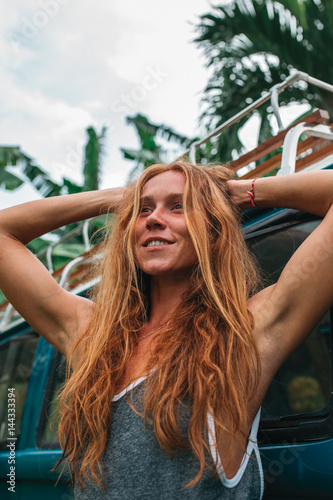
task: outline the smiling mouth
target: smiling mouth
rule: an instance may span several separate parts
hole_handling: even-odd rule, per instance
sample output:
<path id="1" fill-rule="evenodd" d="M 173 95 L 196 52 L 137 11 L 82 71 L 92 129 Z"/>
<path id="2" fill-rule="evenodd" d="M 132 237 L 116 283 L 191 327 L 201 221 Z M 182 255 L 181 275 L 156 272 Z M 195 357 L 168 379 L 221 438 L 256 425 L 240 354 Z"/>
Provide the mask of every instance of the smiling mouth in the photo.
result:
<path id="1" fill-rule="evenodd" d="M 154 241 L 150 241 L 145 247 L 160 246 L 165 245 L 169 245 L 173 244 L 173 242 L 169 242 L 160 240 L 152 240 Z"/>

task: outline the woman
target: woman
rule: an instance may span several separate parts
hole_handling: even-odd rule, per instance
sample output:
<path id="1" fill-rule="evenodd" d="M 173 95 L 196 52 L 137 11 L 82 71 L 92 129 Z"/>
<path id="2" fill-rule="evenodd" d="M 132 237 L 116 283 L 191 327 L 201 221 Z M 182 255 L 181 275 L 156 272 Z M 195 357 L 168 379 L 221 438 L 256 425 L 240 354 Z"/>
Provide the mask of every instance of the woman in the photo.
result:
<path id="1" fill-rule="evenodd" d="M 262 494 L 262 474 L 256 439 L 260 406 L 272 378 L 285 359 L 306 337 L 332 303 L 333 283 L 330 277 L 333 269 L 333 213 L 331 207 L 333 196 L 333 171 L 316 172 L 276 178 L 230 181 L 228 171 L 222 167 L 205 168 L 182 163 L 167 166 L 157 165 L 146 169 L 135 186 L 41 200 L 4 210 L 0 215 L 1 288 L 14 306 L 38 332 L 68 358 L 72 372 L 63 391 L 60 408 L 62 417 L 59 430 L 64 459 L 69 462 L 76 483 L 75 494 L 78 499 L 95 498 L 180 498 L 199 499 L 260 498 Z M 105 244 L 105 257 L 100 272 L 102 279 L 92 301 L 72 295 L 61 289 L 41 264 L 23 246 L 32 239 L 63 225 L 95 216 L 110 210 L 118 213 L 117 222 Z M 254 205 L 261 207 L 288 207 L 309 211 L 326 217 L 291 258 L 277 284 L 255 294 L 256 272 L 240 232 L 237 213 Z"/>

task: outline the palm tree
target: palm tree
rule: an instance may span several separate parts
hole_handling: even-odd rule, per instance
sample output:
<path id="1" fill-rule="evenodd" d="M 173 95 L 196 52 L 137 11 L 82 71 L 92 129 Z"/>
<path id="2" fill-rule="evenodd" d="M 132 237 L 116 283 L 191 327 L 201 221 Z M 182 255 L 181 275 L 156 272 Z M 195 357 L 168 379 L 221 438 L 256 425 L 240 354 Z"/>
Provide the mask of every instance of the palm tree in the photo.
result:
<path id="1" fill-rule="evenodd" d="M 232 0 L 226 5 L 214 6 L 212 12 L 202 16 L 196 28 L 198 35 L 195 41 L 204 52 L 208 67 L 212 67 L 212 74 L 204 92 L 205 110 L 201 117 L 201 122 L 212 128 L 219 125 L 245 107 L 275 84 L 285 79 L 293 68 L 303 71 L 319 79 L 333 83 L 333 69 L 330 56 L 330 48 L 332 44 L 333 2 L 321 0 Z M 280 96 L 280 105 L 286 105 L 292 101 L 307 102 L 312 106 L 327 109 L 333 119 L 333 95 L 324 91 L 299 82 L 287 90 Z M 229 161 L 232 151 L 240 152 L 243 147 L 238 135 L 230 128 L 226 134 L 222 134 L 215 145 L 216 150 L 214 159 Z M 271 112 L 269 105 L 260 112 L 261 124 L 259 143 L 272 134 L 270 119 Z M 239 129 L 248 118 L 237 123 Z"/>
<path id="2" fill-rule="evenodd" d="M 170 145 L 180 146 L 186 150 L 195 139 L 190 139 L 176 132 L 172 129 L 163 124 L 157 125 L 149 121 L 147 117 L 141 114 L 138 114 L 132 117 L 127 116 L 127 123 L 134 126 L 138 136 L 140 144 L 140 149 L 121 148 L 124 158 L 136 162 L 129 175 L 129 180 L 133 180 L 138 173 L 153 164 L 167 162 L 170 155 Z M 167 142 L 163 146 L 161 143 L 163 140 Z M 174 149 L 174 159 L 177 154 Z"/>

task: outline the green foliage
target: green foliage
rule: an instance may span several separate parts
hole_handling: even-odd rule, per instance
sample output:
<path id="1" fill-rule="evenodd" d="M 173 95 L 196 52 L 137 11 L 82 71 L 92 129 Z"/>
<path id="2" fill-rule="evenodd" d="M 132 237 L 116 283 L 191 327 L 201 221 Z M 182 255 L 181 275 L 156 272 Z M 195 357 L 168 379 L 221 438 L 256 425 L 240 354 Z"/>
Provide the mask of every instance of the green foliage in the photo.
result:
<path id="1" fill-rule="evenodd" d="M 62 184 L 58 184 L 51 180 L 47 173 L 41 168 L 28 156 L 22 152 L 19 147 L 0 147 L 0 187 L 9 190 L 15 190 L 25 182 L 30 182 L 33 187 L 44 197 L 54 196 L 64 194 L 72 194 L 99 188 L 101 169 L 101 160 L 104 150 L 104 142 L 107 128 L 103 127 L 99 135 L 92 126 L 87 129 L 88 140 L 86 145 L 83 166 L 84 183 L 80 185 L 64 178 Z M 56 246 L 52 254 L 53 268 L 57 269 L 84 252 L 84 247 L 81 234 L 77 234 L 71 237 L 70 241 Z M 79 224 L 71 224 L 65 228 L 61 228 L 53 232 L 53 238 L 37 238 L 28 244 L 28 248 L 36 255 L 44 251 L 54 240 L 54 236 L 59 239 L 77 226 Z M 101 229 L 106 217 L 102 217 L 90 224 L 90 236 Z M 17 175 L 8 171 L 8 165 L 12 169 L 17 167 Z M 47 264 L 45 255 L 41 259 L 44 264 Z M 0 296 L 0 304 L 5 298 Z"/>
<path id="2" fill-rule="evenodd" d="M 44 250 L 53 242 L 51 239 L 44 237 L 40 238 L 37 238 L 28 243 L 27 247 L 30 251 L 36 255 L 40 253 Z"/>
<path id="3" fill-rule="evenodd" d="M 29 181 L 35 189 L 41 193 L 43 197 L 53 196 L 60 194 L 61 186 L 52 181 L 46 172 L 36 165 L 32 159 L 21 151 L 19 147 L 15 146 L 5 146 L 0 148 L 0 186 L 5 189 L 10 190 L 14 190 L 21 186 L 26 178 Z M 8 166 L 17 167 L 18 174 L 10 173 L 7 169 Z"/>
<path id="4" fill-rule="evenodd" d="M 21 186 L 25 181 L 29 181 L 34 188 L 44 197 L 54 196 L 62 194 L 71 194 L 91 190 L 98 189 L 100 180 L 101 168 L 101 160 L 104 150 L 104 142 L 106 134 L 106 128 L 104 127 L 99 135 L 93 127 L 87 127 L 88 140 L 85 149 L 85 154 L 83 164 L 83 171 L 84 181 L 83 185 L 76 184 L 68 179 L 64 178 L 62 184 L 55 183 L 43 169 L 35 164 L 34 160 L 22 152 L 18 146 L 0 146 L 0 187 L 9 190 L 14 190 Z M 13 167 L 17 167 L 18 172 L 16 175 L 8 170 L 8 166 Z"/>
<path id="5" fill-rule="evenodd" d="M 288 399 L 291 410 L 295 413 L 309 412 L 324 408 L 326 403 L 321 387 L 317 379 L 309 376 L 299 376 L 292 379 L 287 388 Z"/>
<path id="6" fill-rule="evenodd" d="M 127 117 L 127 123 L 134 126 L 138 136 L 140 144 L 140 149 L 135 149 L 121 148 L 124 158 L 135 162 L 135 165 L 131 171 L 128 180 L 132 180 L 136 174 L 153 164 L 160 163 L 165 163 L 167 148 L 158 143 L 158 139 L 181 146 L 185 149 L 189 147 L 193 140 L 176 132 L 172 129 L 162 124 L 157 125 L 150 122 L 146 116 L 139 114 L 132 117 Z"/>
<path id="7" fill-rule="evenodd" d="M 218 126 L 259 97 L 273 85 L 282 82 L 293 68 L 301 70 L 319 79 L 333 83 L 333 67 L 330 60 L 330 48 L 332 44 L 333 10 L 333 2 L 317 0 L 232 0 L 229 4 L 212 7 L 212 12 L 202 16 L 196 28 L 198 35 L 195 41 L 204 52 L 207 66 L 212 69 L 212 75 L 205 89 L 204 101 L 206 107 L 200 121 L 212 128 Z M 296 83 L 284 91 L 280 98 L 280 105 L 286 105 L 294 101 L 310 103 L 312 107 L 320 107 L 328 110 L 333 118 L 333 95 L 323 90 L 300 83 Z M 215 145 L 216 152 L 212 159 L 219 161 L 229 161 L 233 152 L 241 153 L 243 145 L 234 129 L 230 128 L 220 137 Z M 255 112 L 260 114 L 261 124 L 259 143 L 271 135 L 271 110 L 269 105 Z M 250 118 L 245 117 L 237 123 L 237 130 Z"/>
<path id="8" fill-rule="evenodd" d="M 87 129 L 88 141 L 85 150 L 85 157 L 83 170 L 84 178 L 84 184 L 81 191 L 97 190 L 100 184 L 101 164 L 101 158 L 104 152 L 104 141 L 106 134 L 106 127 L 103 127 L 99 136 L 96 131 L 92 126 Z"/>

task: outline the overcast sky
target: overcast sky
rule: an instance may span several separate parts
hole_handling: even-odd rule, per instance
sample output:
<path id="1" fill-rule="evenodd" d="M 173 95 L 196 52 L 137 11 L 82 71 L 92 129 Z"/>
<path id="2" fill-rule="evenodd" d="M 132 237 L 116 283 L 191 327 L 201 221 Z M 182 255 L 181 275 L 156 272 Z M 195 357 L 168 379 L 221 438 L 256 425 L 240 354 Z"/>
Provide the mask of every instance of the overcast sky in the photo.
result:
<path id="1" fill-rule="evenodd" d="M 197 22 L 199 15 L 211 11 L 210 2 L 205 0 L 12 0 L 0 3 L 0 145 L 18 145 L 57 181 L 65 176 L 77 182 L 81 182 L 82 148 L 86 141 L 85 128 L 93 124 L 99 131 L 104 124 L 108 126 L 107 153 L 104 159 L 102 187 L 110 187 L 124 184 L 132 164 L 121 158 L 119 147 L 136 147 L 137 141 L 134 130 L 125 123 L 125 117 L 142 111 L 155 123 L 165 123 L 181 133 L 189 136 L 198 135 L 199 101 L 209 76 L 203 58 L 195 44 L 191 42 L 195 35 L 193 24 Z M 39 196 L 32 188 L 24 188 L 12 195 L 0 190 L 0 208 Z"/>

